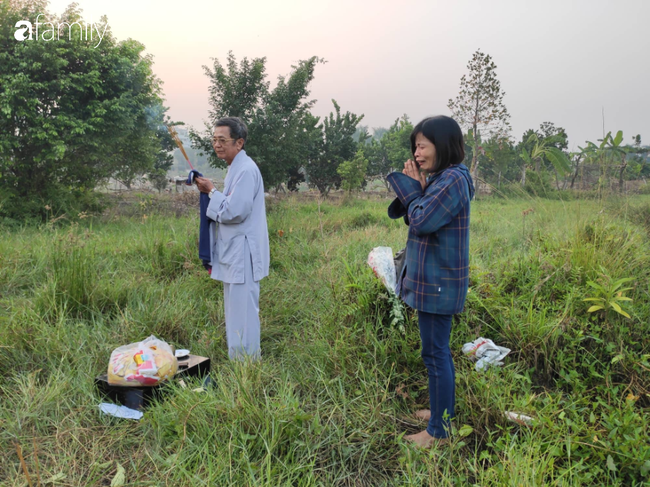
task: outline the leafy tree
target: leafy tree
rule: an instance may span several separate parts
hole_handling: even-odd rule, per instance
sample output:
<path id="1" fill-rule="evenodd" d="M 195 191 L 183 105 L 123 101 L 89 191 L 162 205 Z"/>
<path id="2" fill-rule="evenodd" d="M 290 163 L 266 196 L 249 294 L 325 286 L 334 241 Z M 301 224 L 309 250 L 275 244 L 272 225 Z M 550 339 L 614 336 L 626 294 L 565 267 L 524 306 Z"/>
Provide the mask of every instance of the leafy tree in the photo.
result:
<path id="1" fill-rule="evenodd" d="M 599 181 L 599 191 L 602 191 L 602 186 L 607 178 L 608 168 L 614 167 L 619 160 L 621 165 L 618 165 L 619 173 L 619 191 L 623 192 L 623 175 L 627 165 L 627 155 L 630 151 L 630 148 L 623 146 L 623 131 L 618 131 L 616 136 L 612 136 L 611 132 L 608 132 L 603 139 L 597 139 L 601 143 L 597 145 L 593 142 L 587 141 L 587 146 L 583 151 L 588 160 L 599 164 L 601 175 Z"/>
<path id="2" fill-rule="evenodd" d="M 491 172 L 496 178 L 497 189 L 501 187 L 502 178 L 510 176 L 509 173 L 517 168 L 513 162 L 517 160 L 517 154 L 515 148 L 509 138 L 495 136 L 485 143 L 483 147 L 485 154 L 486 162 L 484 166 L 485 170 Z"/>
<path id="3" fill-rule="evenodd" d="M 309 111 L 315 101 L 305 101 L 309 94 L 308 86 L 313 79 L 316 64 L 325 61 L 316 57 L 299 62 L 288 76 L 280 76 L 274 89 L 270 91 L 265 68 L 266 58 L 256 58 L 251 61 L 245 58 L 238 64 L 232 52 L 228 55 L 227 68 L 222 66 L 218 59 L 214 59 L 213 68 L 204 66 L 205 73 L 210 79 L 210 123 L 202 134 L 192 130 L 190 134 L 194 145 L 209 156 L 210 164 L 214 167 L 225 167 L 225 162 L 217 158 L 211 147 L 212 127 L 218 119 L 227 116 L 237 116 L 243 119 L 248 126 L 249 136 L 245 149 L 259 166 L 266 186 L 277 190 L 286 182 L 292 190 L 304 179 L 303 166 L 308 155 L 313 126 Z"/>
<path id="4" fill-rule="evenodd" d="M 477 143 L 474 139 L 474 134 L 471 128 L 463 137 L 465 153 L 465 158 L 463 162 L 467 167 L 471 167 L 471 162 L 474 157 L 474 147 L 476 144 L 478 152 L 480 152 L 480 137 Z"/>
<path id="5" fill-rule="evenodd" d="M 368 172 L 367 175 L 373 179 L 381 179 L 388 190 L 388 185 L 386 177 L 392 170 L 402 168 L 405 161 L 412 157 L 410 145 L 410 135 L 414 127 L 406 114 L 400 118 L 396 119 L 389 129 L 384 132 L 381 138 L 378 142 L 373 140 L 370 145 L 364 150 L 369 160 Z"/>
<path id="6" fill-rule="evenodd" d="M 526 168 L 535 164 L 535 172 L 540 175 L 540 162 L 545 157 L 549 160 L 557 172 L 563 175 L 570 171 L 570 162 L 565 154 L 559 149 L 551 144 L 559 142 L 560 137 L 556 136 L 540 139 L 536 133 L 532 133 L 526 141 L 527 144 L 534 144 L 530 154 L 525 147 L 521 147 L 521 156 L 524 161 L 522 169 L 522 186 L 526 185 Z"/>
<path id="7" fill-rule="evenodd" d="M 363 146 L 364 155 L 369 160 L 366 172 L 366 181 L 382 180 L 386 186 L 387 182 L 386 177 L 390 169 L 389 168 L 388 157 L 384 146 L 381 142 L 373 137 L 368 144 Z"/>
<path id="8" fill-rule="evenodd" d="M 570 188 L 573 189 L 574 187 L 575 181 L 579 172 L 583 167 L 580 163 L 584 161 L 585 155 L 585 149 L 581 147 L 578 148 L 581 149 L 577 152 L 572 152 L 570 155 L 571 161 L 574 168 L 573 175 L 571 179 Z"/>
<path id="9" fill-rule="evenodd" d="M 160 192 L 166 188 L 168 183 L 167 173 L 171 168 L 174 162 L 173 152 L 177 148 L 170 134 L 164 125 L 184 125 L 181 123 L 174 123 L 164 114 L 168 109 L 164 107 L 160 106 L 152 113 L 152 119 L 150 123 L 155 127 L 155 134 L 162 149 L 157 153 L 153 166 L 148 175 L 149 179 L 154 187 Z M 159 121 L 164 123 L 158 123 Z"/>
<path id="10" fill-rule="evenodd" d="M 586 141 L 586 147 L 579 147 L 580 151 L 577 156 L 582 162 L 582 180 L 584 177 L 584 165 L 589 164 L 598 165 L 601 173 L 604 171 L 604 154 L 605 140 L 600 140 L 601 144 L 597 145 L 590 141 Z M 584 189 L 584 181 L 580 184 Z M 599 188 L 600 186 L 600 179 L 599 181 Z"/>
<path id="11" fill-rule="evenodd" d="M 538 130 L 529 129 L 523 134 L 519 149 L 520 151 L 525 148 L 530 154 L 538 140 L 543 142 L 545 147 L 551 148 L 552 147 L 561 150 L 568 157 L 570 156 L 566 151 L 568 144 L 568 137 L 564 128 L 555 126 L 552 122 L 543 122 Z M 538 172 L 543 168 L 553 168 L 552 162 L 544 155 L 543 155 L 535 161 L 535 171 Z"/>
<path id="12" fill-rule="evenodd" d="M 539 135 L 540 138 L 554 140 L 548 142 L 549 147 L 555 147 L 563 151 L 566 151 L 568 147 L 568 136 L 565 129 L 561 127 L 556 127 L 554 123 L 547 121 L 540 124 Z"/>
<path id="13" fill-rule="evenodd" d="M 406 114 L 395 121 L 386 134 L 382 137 L 381 141 L 386 149 L 388 160 L 391 169 L 395 169 L 402 168 L 405 162 L 413 157 L 410 144 L 410 135 L 413 130 L 413 126 Z"/>
<path id="14" fill-rule="evenodd" d="M 337 171 L 341 163 L 352 158 L 356 153 L 357 145 L 353 137 L 359 122 L 363 119 L 363 115 L 357 115 L 347 112 L 342 117 L 340 107 L 334 99 L 333 101 L 336 117 L 332 111 L 328 118 L 324 119 L 321 125 L 322 133 L 319 137 L 312 133 L 311 142 L 316 149 L 307 161 L 306 169 L 309 185 L 318 189 L 323 196 L 327 196 L 332 188 L 338 189 L 341 185 L 341 177 Z"/>
<path id="15" fill-rule="evenodd" d="M 623 132 L 618 130 L 616 136 L 612 136 L 610 132 L 608 135 L 607 146 L 607 150 L 610 156 L 614 161 L 618 159 L 620 160 L 619 173 L 619 192 L 623 193 L 623 176 L 628 164 L 627 160 L 627 156 L 631 149 L 623 145 Z"/>
<path id="16" fill-rule="evenodd" d="M 461 126 L 471 130 L 474 135 L 473 157 L 470 168 L 472 175 L 476 178 L 479 164 L 478 153 L 479 133 L 486 138 L 494 136 L 507 136 L 510 130 L 509 121 L 510 116 L 503 102 L 505 94 L 496 76 L 496 66 L 491 57 L 477 49 L 467 66 L 469 75 L 463 75 L 460 82 L 460 92 L 455 100 L 449 99 L 448 106 L 454 117 Z"/>
<path id="17" fill-rule="evenodd" d="M 540 126 L 538 130 L 530 129 L 523 134 L 522 139 L 518 146 L 518 151 L 521 155 L 519 159 L 521 170 L 521 175 L 522 185 L 525 185 L 525 172 L 529 167 L 535 170 L 538 174 L 543 170 L 549 170 L 555 174 L 556 183 L 556 187 L 560 189 L 560 174 L 553 161 L 550 160 L 546 149 L 556 148 L 563 153 L 571 168 L 572 164 L 571 156 L 566 150 L 568 146 L 568 138 L 565 129 L 561 127 L 557 127 L 551 122 L 543 122 Z M 537 148 L 544 146 L 544 150 L 538 153 L 538 157 L 528 160 L 524 158 L 524 152 L 530 155 L 535 149 L 537 145 Z M 579 165 L 580 159 L 575 160 L 576 170 Z M 561 170 L 561 175 L 566 172 Z M 573 179 L 575 181 L 575 172 Z"/>
<path id="18" fill-rule="evenodd" d="M 112 177 L 130 189 L 136 179 L 147 177 L 154 187 L 160 191 L 167 186 L 167 173 L 172 166 L 174 161 L 173 152 L 176 147 L 165 125 L 183 125 L 183 122 L 172 122 L 166 114 L 168 108 L 161 104 L 145 108 L 146 122 L 137 130 L 147 131 L 154 148 L 153 161 L 143 158 L 139 160 L 140 164 L 126 164 L 119 167 Z M 135 146 L 124 152 L 124 158 L 127 159 L 130 151 L 140 151 L 141 147 Z"/>
<path id="19" fill-rule="evenodd" d="M 250 134 L 255 143 L 251 155 L 258 163 L 266 184 L 277 189 L 283 182 L 287 182 L 291 189 L 296 190 L 299 183 L 304 180 L 304 163 L 309 154 L 309 144 L 311 140 L 313 127 L 310 112 L 315 100 L 303 102 L 309 95 L 308 86 L 313 78 L 316 64 L 323 61 L 315 56 L 305 61 L 300 61 L 288 78 L 279 77 L 277 86 L 265 97 L 264 106 L 257 109 L 253 118 Z"/>
<path id="20" fill-rule="evenodd" d="M 256 110 L 264 100 L 268 93 L 269 83 L 266 79 L 266 57 L 256 58 L 250 61 L 245 57 L 238 66 L 233 52 L 229 51 L 227 58 L 227 69 L 222 65 L 217 58 L 213 58 L 213 69 L 203 65 L 204 73 L 210 78 L 211 84 L 209 89 L 211 109 L 209 113 L 209 118 L 212 123 L 225 116 L 239 117 L 246 121 L 251 120 Z M 211 138 L 213 126 L 208 126 Z M 213 152 L 211 146 L 209 152 Z"/>
<path id="21" fill-rule="evenodd" d="M 383 127 L 375 127 L 377 128 L 373 128 L 373 138 L 379 141 L 388 130 L 387 128 Z"/>
<path id="22" fill-rule="evenodd" d="M 378 139 L 372 138 L 369 143 L 363 147 L 364 155 L 369 160 L 366 172 L 367 180 L 372 181 L 372 180 L 381 179 L 387 185 L 386 176 L 390 170 L 390 165 L 385 147 Z"/>
<path id="23" fill-rule="evenodd" d="M 630 150 L 631 157 L 628 157 L 629 163 L 629 168 L 628 172 L 633 180 L 634 179 L 644 178 L 650 175 L 650 165 L 647 161 L 649 149 L 641 146 L 641 135 L 639 134 L 633 137 L 633 144 Z"/>
<path id="24" fill-rule="evenodd" d="M 71 37 L 64 35 L 50 42 L 36 39 L 19 42 L 14 39 L 14 26 L 18 20 L 29 20 L 35 25 L 37 14 L 55 23 L 84 23 L 76 4 L 72 4 L 61 16 L 56 17 L 46 12 L 47 2 L 39 0 L 0 3 L 0 215 L 11 218 L 47 217 L 46 204 L 57 214 L 94 204 L 94 186 L 115 175 L 144 174 L 151 171 L 162 148 L 155 130 L 148 122 L 147 107 L 161 106 L 160 81 L 152 74 L 152 57 L 143 55 L 144 46 L 132 39 L 117 43 L 108 27 L 101 42 L 83 39 L 73 24 Z"/>
<path id="25" fill-rule="evenodd" d="M 361 146 L 371 143 L 372 137 L 370 134 L 367 126 L 358 126 L 352 138 Z"/>
<path id="26" fill-rule="evenodd" d="M 311 113 L 305 113 L 302 119 L 298 130 L 300 147 L 297 149 L 300 159 L 299 166 L 297 162 L 289 171 L 289 179 L 286 185 L 290 191 L 297 191 L 300 183 L 306 181 L 306 166 L 309 161 L 315 159 L 321 154 L 323 147 L 322 128 L 320 124 L 320 117 L 313 116 Z"/>
<path id="27" fill-rule="evenodd" d="M 344 161 L 338 168 L 337 171 L 341 179 L 341 187 L 350 193 L 354 190 L 359 189 L 363 186 L 365 180 L 366 172 L 368 165 L 368 160 L 365 158 L 363 149 L 359 148 L 353 159 L 348 161 Z"/>

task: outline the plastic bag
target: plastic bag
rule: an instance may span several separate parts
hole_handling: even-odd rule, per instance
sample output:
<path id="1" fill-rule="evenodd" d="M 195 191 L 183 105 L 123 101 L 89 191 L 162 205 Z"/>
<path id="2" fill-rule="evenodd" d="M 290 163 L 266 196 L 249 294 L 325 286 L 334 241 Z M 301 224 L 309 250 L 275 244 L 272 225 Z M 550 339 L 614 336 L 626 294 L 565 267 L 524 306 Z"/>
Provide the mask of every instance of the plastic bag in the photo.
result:
<path id="1" fill-rule="evenodd" d="M 478 361 L 477 362 L 474 368 L 478 371 L 484 370 L 490 365 L 498 366 L 503 365 L 502 359 L 512 350 L 504 347 L 497 346 L 492 340 L 480 337 L 474 341 L 464 344 L 462 348 L 463 353 Z"/>
<path id="2" fill-rule="evenodd" d="M 517 423 L 517 424 L 530 426 L 534 425 L 535 421 L 532 417 L 516 412 L 506 411 L 504 414 L 509 421 Z"/>
<path id="3" fill-rule="evenodd" d="M 402 274 L 402 271 L 404 267 L 406 258 L 406 248 L 403 248 L 395 254 L 394 259 L 393 258 L 396 274 L 397 281 L 399 280 Z"/>
<path id="4" fill-rule="evenodd" d="M 170 345 L 152 335 L 145 340 L 116 348 L 111 355 L 108 367 L 108 383 L 114 385 L 138 387 L 155 385 L 162 381 L 174 376 L 178 369 L 178 362 Z"/>
<path id="5" fill-rule="evenodd" d="M 394 261 L 391 247 L 374 247 L 369 254 L 367 262 L 377 277 L 379 277 L 385 286 L 390 292 L 395 293 L 397 279 Z"/>

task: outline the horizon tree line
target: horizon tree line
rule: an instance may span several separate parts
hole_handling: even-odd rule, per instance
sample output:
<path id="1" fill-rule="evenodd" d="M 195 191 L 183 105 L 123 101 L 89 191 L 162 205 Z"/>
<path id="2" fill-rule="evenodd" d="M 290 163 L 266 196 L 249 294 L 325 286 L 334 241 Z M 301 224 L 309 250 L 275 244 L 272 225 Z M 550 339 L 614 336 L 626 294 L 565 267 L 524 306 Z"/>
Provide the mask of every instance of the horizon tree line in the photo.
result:
<path id="1" fill-rule="evenodd" d="M 16 0 L 0 4 L 0 48 L 4 59 L 0 69 L 0 219 L 10 223 L 32 218 L 44 220 L 53 214 L 100 210 L 103 202 L 95 189 L 113 178 L 128 186 L 145 175 L 158 190 L 165 187 L 175 147 L 164 125 L 184 125 L 166 115 L 161 82 L 153 73 L 153 57 L 144 54 L 144 45 L 132 39 L 118 42 L 108 27 L 100 46 L 95 48 L 88 40 L 73 37 L 52 43 L 15 42 L 11 31 L 16 22 L 47 12 L 47 0 Z M 225 167 L 211 149 L 210 125 L 223 116 L 240 116 L 249 126 L 248 154 L 259 164 L 267 189 L 274 191 L 297 191 L 302 183 L 324 195 L 341 188 L 351 192 L 378 181 L 386 185 L 386 175 L 392 170 L 400 170 L 411 155 L 409 138 L 413 125 L 405 113 L 389 127 L 369 128 L 360 124 L 365 116 L 347 111 L 333 99 L 330 115 L 320 118 L 311 113 L 316 100 L 310 98 L 310 85 L 318 65 L 327 61 L 316 56 L 300 61 L 271 88 L 266 71 L 266 57 L 237 60 L 231 51 L 223 64 L 217 59 L 203 69 L 209 80 L 209 122 L 203 130 L 189 127 L 190 150 L 213 168 Z M 447 105 L 466 133 L 466 163 L 477 180 L 500 188 L 504 182 L 549 189 L 584 188 L 596 172 L 599 190 L 614 182 L 620 192 L 626 179 L 649 178 L 648 150 L 637 135 L 626 145 L 620 130 L 594 142 L 588 141 L 576 152 L 569 152 L 566 131 L 548 121 L 525 132 L 519 142 L 513 141 L 505 99 L 492 58 L 478 50 L 473 55 L 462 78 L 458 96 Z M 59 22 L 83 22 L 78 5 L 72 4 L 59 16 L 47 15 Z"/>

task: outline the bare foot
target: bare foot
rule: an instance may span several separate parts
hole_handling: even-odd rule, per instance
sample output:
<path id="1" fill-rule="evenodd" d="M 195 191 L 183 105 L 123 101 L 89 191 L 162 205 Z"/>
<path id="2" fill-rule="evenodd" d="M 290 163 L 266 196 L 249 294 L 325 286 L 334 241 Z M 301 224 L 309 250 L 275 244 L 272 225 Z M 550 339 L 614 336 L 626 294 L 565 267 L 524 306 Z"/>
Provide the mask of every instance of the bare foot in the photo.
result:
<path id="1" fill-rule="evenodd" d="M 422 421 L 427 422 L 430 420 L 431 415 L 431 411 L 428 409 L 423 409 L 415 412 L 414 414 L 416 418 Z"/>
<path id="2" fill-rule="evenodd" d="M 448 443 L 449 440 L 446 438 L 436 438 L 429 435 L 427 431 L 425 430 L 419 433 L 404 436 L 405 440 L 412 442 L 417 446 L 421 448 L 429 448 L 442 445 Z"/>

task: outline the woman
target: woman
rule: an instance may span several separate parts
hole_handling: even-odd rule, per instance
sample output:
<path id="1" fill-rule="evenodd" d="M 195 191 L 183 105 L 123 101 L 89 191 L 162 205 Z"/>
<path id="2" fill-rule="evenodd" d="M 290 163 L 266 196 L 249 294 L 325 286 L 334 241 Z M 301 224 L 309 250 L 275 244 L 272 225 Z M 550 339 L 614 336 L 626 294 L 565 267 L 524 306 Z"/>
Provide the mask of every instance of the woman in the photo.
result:
<path id="1" fill-rule="evenodd" d="M 453 119 L 443 115 L 425 119 L 415 126 L 410 137 L 411 149 L 414 159 L 406 162 L 402 173 L 396 172 L 389 174 L 388 179 L 397 196 L 388 209 L 388 214 L 393 219 L 403 217 L 409 226 L 405 264 L 399 277 L 396 291 L 407 304 L 417 310 L 422 347 L 422 357 L 428 372 L 430 410 L 417 411 L 416 416 L 429 422 L 425 431 L 405 437 L 424 448 L 448 437 L 455 404 L 455 373 L 449 343 L 453 315 L 462 311 L 467 293 L 469 272 L 469 227 L 470 201 L 474 194 L 473 182 L 467 167 L 462 164 L 464 157 L 464 143 L 461 129 Z"/>

